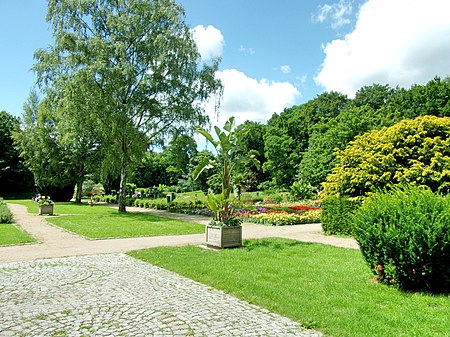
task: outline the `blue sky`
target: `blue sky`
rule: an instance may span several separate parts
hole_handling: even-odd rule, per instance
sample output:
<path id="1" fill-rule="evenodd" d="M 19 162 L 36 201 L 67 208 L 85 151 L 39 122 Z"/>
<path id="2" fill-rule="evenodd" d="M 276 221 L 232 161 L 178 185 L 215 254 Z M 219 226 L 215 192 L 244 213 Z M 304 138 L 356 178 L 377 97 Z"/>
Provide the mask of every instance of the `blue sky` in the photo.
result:
<path id="1" fill-rule="evenodd" d="M 180 0 L 186 11 L 186 21 L 193 30 L 198 45 L 204 59 L 221 55 L 222 62 L 217 76 L 222 79 L 225 87 L 220 120 L 224 120 L 230 115 L 236 115 L 238 122 L 248 119 L 264 121 L 274 112 L 280 112 L 286 107 L 306 102 L 326 90 L 336 90 L 351 96 L 362 86 L 379 83 L 408 87 L 414 83 L 425 83 L 436 75 L 443 77 L 450 75 L 450 21 L 448 17 L 450 2 L 446 0 L 212 0 Z M 35 50 L 52 44 L 52 35 L 45 20 L 46 0 L 15 0 L 11 1 L 0 1 L 0 39 L 3 48 L 0 54 L 0 109 L 18 116 L 22 114 L 22 107 L 36 79 L 30 69 L 34 63 L 33 54 Z"/>

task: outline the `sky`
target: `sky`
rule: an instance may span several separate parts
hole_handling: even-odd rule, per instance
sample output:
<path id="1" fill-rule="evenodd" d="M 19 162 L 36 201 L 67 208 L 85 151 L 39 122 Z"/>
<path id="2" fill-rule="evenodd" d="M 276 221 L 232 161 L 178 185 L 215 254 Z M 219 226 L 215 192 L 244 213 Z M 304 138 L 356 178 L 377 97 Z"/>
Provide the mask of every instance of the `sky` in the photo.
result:
<path id="1" fill-rule="evenodd" d="M 286 108 L 305 103 L 325 91 L 338 91 L 352 98 L 357 90 L 364 86 L 376 83 L 409 88 L 412 84 L 424 84 L 436 76 L 445 77 L 450 75 L 450 1 L 446 0 L 178 0 L 185 8 L 187 23 L 191 28 L 203 61 L 207 62 L 216 57 L 221 57 L 222 61 L 216 76 L 222 80 L 224 91 L 218 119 L 214 123 L 221 124 L 233 114 L 239 124 L 249 119 L 264 122 L 275 113 L 280 113 Z M 52 34 L 45 19 L 47 2 L 43 0 L 0 0 L 0 40 L 2 47 L 0 54 L 0 109 L 17 116 L 22 114 L 24 104 L 35 83 L 35 76 L 31 69 L 34 63 L 33 55 L 36 50 L 53 44 Z"/>

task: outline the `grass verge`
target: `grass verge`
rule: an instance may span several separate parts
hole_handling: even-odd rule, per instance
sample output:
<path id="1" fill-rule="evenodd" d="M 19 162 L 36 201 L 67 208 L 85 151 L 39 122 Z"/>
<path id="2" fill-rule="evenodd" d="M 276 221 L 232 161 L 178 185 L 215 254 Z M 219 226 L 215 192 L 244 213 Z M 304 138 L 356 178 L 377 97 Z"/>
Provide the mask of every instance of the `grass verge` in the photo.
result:
<path id="1" fill-rule="evenodd" d="M 55 214 L 63 216 L 50 216 L 45 219 L 50 223 L 67 230 L 86 237 L 96 239 L 109 238 L 149 236 L 194 234 L 204 232 L 204 225 L 180 220 L 175 220 L 146 213 L 133 213 L 129 212 L 121 214 L 115 209 L 97 204 L 93 208 L 86 204 L 77 204 L 69 202 L 63 203 L 57 202 L 54 207 Z M 31 200 L 24 200 L 18 201 L 14 200 L 8 202 L 26 205 L 29 213 L 38 213 L 38 206 Z"/>
<path id="2" fill-rule="evenodd" d="M 0 246 L 5 245 L 11 245 L 29 243 L 36 241 L 31 235 L 23 231 L 19 228 L 13 224 L 0 224 Z"/>
<path id="3" fill-rule="evenodd" d="M 446 296 L 435 296 L 419 293 L 403 293 L 394 288 L 370 282 L 371 275 L 358 250 L 346 249 L 319 244 L 304 243 L 283 239 L 246 240 L 242 249 L 222 250 L 207 250 L 192 246 L 184 247 L 165 247 L 131 252 L 130 255 L 230 293 L 249 302 L 279 313 L 297 321 L 307 327 L 319 330 L 329 336 L 446 336 L 450 330 L 450 298 Z"/>

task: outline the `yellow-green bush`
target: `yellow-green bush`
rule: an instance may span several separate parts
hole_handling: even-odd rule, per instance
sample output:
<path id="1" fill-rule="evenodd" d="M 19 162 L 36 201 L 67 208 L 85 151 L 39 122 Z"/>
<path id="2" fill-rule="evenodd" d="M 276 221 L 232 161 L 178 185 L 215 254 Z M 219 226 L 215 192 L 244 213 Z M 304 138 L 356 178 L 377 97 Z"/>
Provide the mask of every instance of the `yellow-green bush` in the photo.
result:
<path id="1" fill-rule="evenodd" d="M 433 191 L 448 192 L 450 188 L 450 117 L 421 116 L 413 120 L 404 120 L 388 128 L 371 131 L 355 138 L 344 150 L 337 152 L 338 162 L 324 184 L 325 195 L 349 196 L 353 197 L 366 195 L 370 192 L 391 187 L 398 184 L 405 184 L 426 185 Z"/>

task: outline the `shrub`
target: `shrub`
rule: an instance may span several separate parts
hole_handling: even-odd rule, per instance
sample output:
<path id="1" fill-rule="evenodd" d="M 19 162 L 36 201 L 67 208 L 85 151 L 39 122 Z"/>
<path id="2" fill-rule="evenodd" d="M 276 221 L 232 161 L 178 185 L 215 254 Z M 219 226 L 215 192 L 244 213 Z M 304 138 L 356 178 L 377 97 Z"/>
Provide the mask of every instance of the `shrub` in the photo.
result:
<path id="1" fill-rule="evenodd" d="M 450 292 L 450 197 L 437 195 L 428 189 L 417 187 L 407 187 L 402 189 L 396 189 L 387 193 L 377 193 L 366 199 L 354 216 L 356 238 L 366 261 L 374 273 L 382 281 L 393 284 L 404 290 L 438 292 Z"/>
<path id="2" fill-rule="evenodd" d="M 352 215 L 357 210 L 361 203 L 361 199 L 357 198 L 353 198 L 333 196 L 327 196 L 322 203 L 322 228 L 326 234 L 334 235 L 338 234 L 345 235 L 353 235 L 353 228 Z"/>
<path id="3" fill-rule="evenodd" d="M 0 200 L 0 223 L 12 223 L 13 221 L 13 217 L 11 212 L 7 205 L 7 204 Z"/>
<path id="4" fill-rule="evenodd" d="M 324 184 L 324 191 L 326 195 L 347 195 L 353 197 L 368 195 L 370 193 L 400 184 L 428 185 L 432 190 L 447 193 L 450 189 L 450 117 L 421 116 L 413 120 L 403 120 L 391 127 L 372 131 L 357 137 L 343 150 L 337 152 L 339 161 Z"/>

